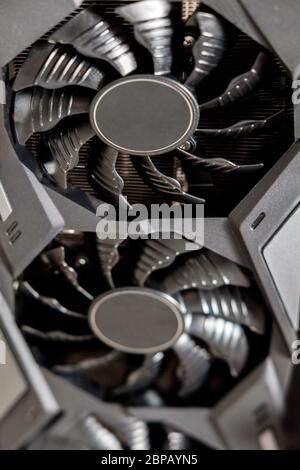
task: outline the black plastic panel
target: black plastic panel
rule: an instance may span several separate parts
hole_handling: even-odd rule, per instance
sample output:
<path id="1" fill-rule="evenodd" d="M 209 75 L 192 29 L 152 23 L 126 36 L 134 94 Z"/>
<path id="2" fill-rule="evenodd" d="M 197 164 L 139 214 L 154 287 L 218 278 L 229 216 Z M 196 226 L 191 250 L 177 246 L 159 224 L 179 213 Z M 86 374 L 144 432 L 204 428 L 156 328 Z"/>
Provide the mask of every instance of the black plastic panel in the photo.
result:
<path id="1" fill-rule="evenodd" d="M 0 43 L 6 46 L 0 48 L 0 66 L 5 65 L 24 49 L 28 47 L 59 22 L 81 4 L 81 0 L 39 0 L 39 3 L 35 0 L 26 0 L 26 5 L 18 0 L 10 0 L 8 1 L 2 1 L 0 5 L 0 26 L 1 36 Z"/>
<path id="2" fill-rule="evenodd" d="M 64 220 L 42 186 L 37 179 L 33 172 L 23 165 L 18 158 L 6 131 L 3 106 L 0 106 L 0 179 L 2 186 L 2 197 L 0 201 L 0 240 L 1 250 L 6 261 L 6 266 L 13 277 L 19 276 L 27 266 L 54 237 L 62 228 L 64 224 Z"/>
<path id="3" fill-rule="evenodd" d="M 279 287 L 277 270 L 282 268 L 287 270 L 286 262 L 294 263 L 289 267 L 289 277 L 295 273 L 299 264 L 299 246 L 296 238 L 299 231 L 298 216 L 290 219 L 300 202 L 299 182 L 300 174 L 300 143 L 298 140 L 255 188 L 230 215 L 231 220 L 240 234 L 250 256 L 263 291 L 272 309 L 289 347 L 295 338 L 295 332 L 292 327 L 299 331 L 299 313 L 297 319 L 290 309 L 290 302 L 286 303 L 286 296 L 282 294 L 282 288 L 288 289 L 289 298 L 295 298 L 299 290 L 296 282 L 290 282 L 288 286 L 289 278 L 285 280 L 285 286 Z M 266 261 L 263 250 L 276 240 L 276 251 L 281 263 L 276 263 L 275 272 L 271 274 L 270 269 L 271 258 L 269 253 Z M 294 225 L 283 228 L 288 220 Z M 279 232 L 289 234 L 278 238 Z M 284 255 L 288 249 L 288 257 Z"/>
<path id="4" fill-rule="evenodd" d="M 4 338 L 5 350 L 5 364 L 0 365 L 0 388 L 2 411 L 2 415 L 0 418 L 0 449 L 14 449 L 24 445 L 29 440 L 57 414 L 59 410 L 57 403 L 44 379 L 15 323 L 11 312 L 1 293 L 0 294 L 0 324 L 1 338 Z M 11 397 L 4 392 L 14 388 Z M 6 382 L 6 387 L 1 391 L 4 379 Z M 12 381 L 9 386 L 6 381 Z"/>

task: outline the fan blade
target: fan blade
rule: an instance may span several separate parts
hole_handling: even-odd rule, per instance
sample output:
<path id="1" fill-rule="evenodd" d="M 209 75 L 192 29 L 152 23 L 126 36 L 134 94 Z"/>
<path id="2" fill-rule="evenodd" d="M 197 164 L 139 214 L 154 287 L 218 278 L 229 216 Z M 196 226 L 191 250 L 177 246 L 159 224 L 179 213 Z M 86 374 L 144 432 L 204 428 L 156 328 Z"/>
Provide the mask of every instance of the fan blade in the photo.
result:
<path id="1" fill-rule="evenodd" d="M 189 448 L 189 442 L 186 436 L 182 433 L 168 428 L 167 431 L 167 443 L 165 447 L 166 450 L 175 451 L 184 450 L 188 450 Z"/>
<path id="2" fill-rule="evenodd" d="M 129 45 L 124 42 L 123 39 L 115 35 L 109 24 L 102 17 L 97 7 L 91 7 L 84 10 L 75 16 L 58 29 L 55 33 L 50 36 L 49 42 L 53 43 L 70 44 L 80 53 L 84 55 L 92 58 L 104 60 L 114 67 L 120 74 L 124 76 L 129 74 L 135 70 L 137 66 L 134 56 L 130 49 Z"/>
<path id="3" fill-rule="evenodd" d="M 212 316 L 200 315 L 194 315 L 191 325 L 188 331 L 191 335 L 200 339 L 208 345 L 212 354 L 228 363 L 232 376 L 237 377 L 244 368 L 248 358 L 249 348 L 246 336 L 244 330 L 240 325 L 227 321 L 222 318 L 216 318 Z"/>
<path id="4" fill-rule="evenodd" d="M 237 139 L 258 134 L 263 131 L 268 131 L 273 129 L 281 123 L 283 122 L 283 118 L 286 114 L 284 110 L 283 110 L 275 114 L 270 117 L 263 120 L 254 120 L 242 121 L 231 126 L 226 128 L 214 129 L 198 129 L 194 132 L 198 135 L 202 135 L 206 136 Z"/>
<path id="5" fill-rule="evenodd" d="M 218 66 L 224 55 L 226 47 L 226 35 L 224 25 L 222 21 L 211 13 L 199 12 L 195 14 L 201 34 L 199 39 L 195 43 L 193 50 L 193 53 L 195 61 L 195 67 L 185 84 L 190 90 L 194 92 L 201 82 Z"/>
<path id="6" fill-rule="evenodd" d="M 117 423 L 117 427 L 115 430 L 116 434 L 120 437 L 121 441 L 125 443 L 127 447 L 131 450 L 149 450 L 151 447 L 149 439 L 149 432 L 147 424 L 143 421 L 135 417 L 127 415 L 124 415 Z"/>
<path id="7" fill-rule="evenodd" d="M 265 319 L 264 310 L 261 304 L 255 298 L 253 292 L 233 286 L 220 287 L 222 288 L 209 291 L 205 290 L 192 290 L 181 294 L 184 302 L 188 310 L 195 313 L 199 313 L 224 319 L 247 327 L 255 333 L 263 335 L 265 331 Z"/>
<path id="8" fill-rule="evenodd" d="M 205 381 L 210 368 L 211 362 L 210 356 L 206 350 L 195 343 L 193 339 L 186 334 L 183 333 L 173 348 L 180 362 L 178 371 L 179 377 L 182 381 L 179 395 L 183 397 L 193 393 L 201 387 Z"/>
<path id="9" fill-rule="evenodd" d="M 50 175 L 54 173 L 54 177 L 58 184 L 65 188 L 67 187 L 66 177 L 68 172 L 78 165 L 79 157 L 79 152 L 81 147 L 93 137 L 95 136 L 95 132 L 89 122 L 74 125 L 67 129 L 56 129 L 47 135 L 46 145 L 55 164 L 54 171 L 51 164 L 45 167 Z"/>
<path id="10" fill-rule="evenodd" d="M 96 158 L 91 173 L 91 177 L 100 196 L 104 201 L 112 204 L 117 207 L 121 204 L 125 207 L 129 206 L 126 198 L 122 196 L 124 184 L 123 180 L 117 172 L 116 168 L 116 164 L 119 153 L 117 150 L 107 146 L 102 153 L 100 157 Z"/>
<path id="11" fill-rule="evenodd" d="M 80 433 L 82 438 L 86 438 L 88 441 L 88 445 L 94 450 L 123 450 L 121 443 L 113 433 L 103 426 L 97 416 L 93 414 L 89 414 L 82 419 L 80 423 Z"/>
<path id="12" fill-rule="evenodd" d="M 57 364 L 51 368 L 59 373 L 67 375 L 72 375 L 74 374 L 90 372 L 102 367 L 106 367 L 113 362 L 119 359 L 120 354 L 114 351 L 109 353 L 104 356 L 93 358 L 86 359 L 76 362 L 78 363 L 66 364 Z"/>
<path id="13" fill-rule="evenodd" d="M 155 271 L 170 266 L 179 255 L 187 252 L 187 242 L 189 245 L 189 251 L 199 250 L 201 247 L 195 243 L 190 242 L 186 239 L 179 239 L 161 240 L 150 239 L 145 242 L 142 253 L 138 261 L 134 274 L 135 281 L 139 286 L 143 286 L 146 282 L 149 276 Z"/>
<path id="14" fill-rule="evenodd" d="M 225 285 L 235 285 L 243 287 L 249 287 L 250 283 L 248 278 L 236 264 L 217 254 L 205 250 L 183 261 L 183 263 L 175 269 L 163 279 L 161 287 L 164 292 L 171 294 L 184 290 L 200 288 L 205 289 L 213 289 Z"/>
<path id="15" fill-rule="evenodd" d="M 208 102 L 204 103 L 200 105 L 200 110 L 214 109 L 220 107 L 222 107 L 233 104 L 239 100 L 247 96 L 253 92 L 260 83 L 265 76 L 267 67 L 269 62 L 267 57 L 265 53 L 260 53 L 250 71 L 247 72 L 237 77 L 231 81 L 228 87 L 224 93 L 218 97 Z"/>
<path id="16" fill-rule="evenodd" d="M 38 340 L 53 342 L 72 343 L 84 343 L 89 342 L 95 339 L 94 335 L 90 334 L 86 335 L 73 335 L 66 333 L 62 331 L 48 331 L 46 332 L 39 330 L 27 325 L 22 325 L 21 329 L 24 334 Z"/>
<path id="17" fill-rule="evenodd" d="M 51 310 L 51 311 L 58 312 L 63 316 L 77 319 L 86 320 L 86 316 L 80 313 L 72 311 L 63 306 L 57 299 L 50 297 L 40 295 L 28 282 L 22 282 L 20 288 L 22 292 L 26 294 L 33 299 Z"/>
<path id="18" fill-rule="evenodd" d="M 118 240 L 120 239 L 114 240 L 109 238 L 101 240 L 96 237 L 96 247 L 98 255 L 100 266 L 103 274 L 110 288 L 114 289 L 115 285 L 112 274 L 113 267 L 117 265 L 120 258 L 118 250 L 119 245 L 125 240 Z"/>
<path id="19" fill-rule="evenodd" d="M 61 273 L 71 286 L 75 288 L 78 292 L 86 298 L 91 301 L 95 298 L 81 286 L 78 281 L 78 274 L 73 267 L 69 266 L 65 258 L 66 253 L 65 252 L 65 248 L 61 246 L 48 251 L 41 256 L 47 260 Z"/>
<path id="20" fill-rule="evenodd" d="M 146 156 L 142 156 L 140 157 L 132 157 L 133 162 L 135 167 L 143 179 L 156 191 L 169 197 L 177 202 L 188 204 L 202 204 L 206 201 L 197 197 L 184 192 L 181 187 L 180 183 L 176 180 L 161 173 L 155 166 L 152 161 L 150 157 Z"/>
<path id="21" fill-rule="evenodd" d="M 226 159 L 220 158 L 205 158 L 193 155 L 193 154 L 182 149 L 178 147 L 178 155 L 181 160 L 186 163 L 203 168 L 203 170 L 214 173 L 228 174 L 229 173 L 248 173 L 260 170 L 265 166 L 261 163 L 259 164 L 243 165 L 239 165 L 232 162 Z"/>
<path id="22" fill-rule="evenodd" d="M 162 361 L 164 356 L 163 353 L 158 353 L 154 355 L 150 355 L 146 356 L 142 366 L 132 372 L 128 377 L 125 384 L 118 388 L 115 392 L 116 395 L 131 393 L 140 391 L 149 387 L 155 380 L 158 376 L 160 371 Z"/>
<path id="23" fill-rule="evenodd" d="M 165 0 L 144 0 L 121 7 L 116 9 L 116 12 L 122 16 L 126 20 L 133 24 L 135 36 L 138 42 L 150 51 L 153 58 L 155 75 L 166 75 L 170 74 L 172 65 L 172 41 L 174 33 L 170 16 L 171 8 L 169 1 Z"/>
<path id="24" fill-rule="evenodd" d="M 91 97 L 87 94 L 79 91 L 75 93 L 74 90 L 69 89 L 55 90 L 49 90 L 38 87 L 18 92 L 15 97 L 14 108 L 14 118 L 17 137 L 20 144 L 25 144 L 28 139 L 36 132 L 44 132 L 50 130 L 56 126 L 60 121 L 66 117 L 80 114 L 89 113 L 89 108 Z"/>
<path id="25" fill-rule="evenodd" d="M 164 442 L 163 449 L 176 451 L 177 450 L 188 450 L 190 447 L 190 442 L 188 438 L 181 432 L 177 431 L 172 425 L 166 425 L 164 427 L 166 434 L 166 441 Z M 150 389 L 146 391 L 142 396 L 142 405 L 152 408 L 163 408 L 167 406 L 161 396 L 155 391 Z"/>
<path id="26" fill-rule="evenodd" d="M 64 46 L 54 46 L 46 42 L 40 42 L 33 47 L 26 60 L 22 66 L 13 84 L 13 90 L 17 91 L 34 86 L 39 86 L 48 89 L 55 89 L 65 87 L 71 85 L 76 85 L 97 90 L 101 87 L 104 81 L 104 76 L 100 69 L 71 49 Z"/>

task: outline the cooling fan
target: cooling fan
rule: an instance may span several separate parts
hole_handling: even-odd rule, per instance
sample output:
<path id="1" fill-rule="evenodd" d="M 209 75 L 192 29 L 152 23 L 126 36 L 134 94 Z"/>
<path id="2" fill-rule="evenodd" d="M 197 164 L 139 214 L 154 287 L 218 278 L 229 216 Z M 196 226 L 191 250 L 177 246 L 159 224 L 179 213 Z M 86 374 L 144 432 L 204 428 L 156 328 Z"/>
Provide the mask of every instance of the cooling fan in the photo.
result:
<path id="1" fill-rule="evenodd" d="M 43 445 L 44 449 L 50 448 L 54 445 L 56 450 L 74 449 L 99 450 L 149 450 L 155 448 L 160 448 L 166 450 L 184 450 L 191 449 L 194 444 L 192 440 L 170 426 L 166 426 L 154 427 L 149 425 L 144 421 L 124 413 L 119 412 L 118 416 L 114 416 L 109 419 L 104 420 L 96 414 L 84 414 L 74 420 L 73 426 L 74 430 L 71 435 L 56 435 L 54 442 L 51 437 L 44 441 Z M 158 433 L 161 440 L 158 446 L 155 437 Z M 153 400 L 157 399 L 153 393 L 153 396 L 148 399 Z M 111 463 L 116 463 L 117 457 L 114 457 L 115 460 Z"/>
<path id="2" fill-rule="evenodd" d="M 263 165 L 258 163 L 241 165 L 224 158 L 206 158 L 201 147 L 199 156 L 199 138 L 204 136 L 231 139 L 255 135 L 278 127 L 283 119 L 284 110 L 264 119 L 243 121 L 225 128 L 213 129 L 199 127 L 202 114 L 209 110 L 230 106 L 249 95 L 256 89 L 266 74 L 268 67 L 268 56 L 262 50 L 250 70 L 232 80 L 222 95 L 200 105 L 197 97 L 202 84 L 219 65 L 228 52 L 227 25 L 223 19 L 210 12 L 198 11 L 189 22 L 199 31 L 193 47 L 194 69 L 187 72 L 182 49 L 184 24 L 180 25 L 173 11 L 173 3 L 165 0 L 146 0 L 117 7 L 116 14 L 132 25 L 136 45 L 132 45 L 104 18 L 99 7 L 95 6 L 84 9 L 56 29 L 48 38 L 35 43 L 13 82 L 14 98 L 14 119 L 17 141 L 24 145 L 33 134 L 43 133 L 44 145 L 39 158 L 47 174 L 61 187 L 67 188 L 67 173 L 78 165 L 80 150 L 85 143 L 97 136 L 97 156 L 89 160 L 89 177 L 100 198 L 115 205 L 128 202 L 122 196 L 124 182 L 115 168 L 119 155 L 129 155 L 137 171 L 144 183 L 170 200 L 186 203 L 201 203 L 203 199 L 185 192 L 177 180 L 163 174 L 154 164 L 152 158 L 166 154 L 176 157 L 189 167 L 196 167 L 212 174 L 244 173 L 260 170 Z M 151 53 L 154 73 L 149 73 L 146 57 L 146 51 Z M 142 48 L 143 54 L 136 53 L 136 48 Z"/>
<path id="3" fill-rule="evenodd" d="M 18 355 L 28 385 L 30 395 L 41 404 L 43 413 L 28 413 L 27 394 L 0 421 L 0 446 L 6 446 L 6 431 L 14 431 L 8 446 L 35 448 L 144 449 L 199 449 L 286 448 L 286 436 L 295 424 L 294 388 L 296 382 L 289 347 L 297 337 L 299 292 L 294 262 L 297 258 L 298 192 L 295 180 L 299 161 L 297 108 L 292 101 L 292 79 L 297 77 L 297 52 L 286 46 L 290 35 L 278 41 L 273 29 L 279 19 L 285 32 L 298 30 L 291 20 L 297 10 L 296 4 L 282 11 L 276 6 L 272 10 L 245 0 L 239 2 L 172 0 L 80 0 L 53 1 L 55 9 L 46 0 L 42 10 L 28 0 L 29 8 L 21 12 L 14 1 L 3 16 L 2 35 L 9 38 L 12 17 L 21 30 L 1 50 L 2 79 L 0 83 L 2 199 L 1 270 L 3 296 L 22 334 L 15 337 L 2 329 Z M 203 246 L 185 236 L 164 239 L 163 234 L 147 239 L 104 239 L 95 235 L 99 220 L 95 207 L 107 202 L 124 213 L 138 202 L 147 207 L 162 201 L 173 211 L 188 203 L 193 215 L 206 201 Z M 57 405 L 50 415 L 40 378 Z"/>
<path id="4" fill-rule="evenodd" d="M 186 239 L 148 240 L 144 242 L 134 270 L 133 279 L 128 283 L 129 273 L 126 278 L 127 285 L 103 290 L 97 281 L 93 287 L 87 288 L 98 275 L 88 254 L 82 255 L 80 245 L 76 247 L 77 258 L 70 262 L 70 252 L 75 248 L 59 241 L 40 256 L 20 282 L 20 292 L 27 303 L 19 320 L 23 332 L 43 356 L 48 366 L 60 374 L 87 378 L 98 383 L 110 396 L 133 395 L 154 387 L 164 395 L 171 397 L 174 392 L 180 399 L 199 391 L 206 382 L 212 365 L 217 358 L 226 363 L 232 377 L 238 377 L 245 369 L 255 338 L 265 334 L 265 313 L 263 304 L 249 278 L 238 265 L 195 244 L 192 252 L 186 252 Z M 114 258 L 118 258 L 118 244 L 110 248 Z M 107 265 L 106 272 L 110 271 L 109 279 L 113 281 L 112 265 Z M 161 384 L 161 376 L 168 376 L 168 386 Z M 125 271 L 128 260 L 119 259 L 116 267 L 125 263 Z"/>
<path id="5" fill-rule="evenodd" d="M 120 411 L 117 415 L 104 418 L 95 413 L 84 413 L 80 416 L 74 419 L 71 426 L 72 432 L 67 435 L 64 433 L 58 433 L 54 436 L 50 435 L 43 439 L 43 449 L 70 450 L 82 449 L 89 450 L 148 450 L 152 449 L 171 450 L 186 450 L 200 448 L 197 444 L 183 433 L 177 431 L 173 426 L 151 425 L 142 420 Z M 148 404 L 156 402 L 158 404 L 161 400 L 152 392 L 147 395 L 146 400 Z M 114 456 L 111 461 L 112 465 L 118 463 L 118 457 Z"/>

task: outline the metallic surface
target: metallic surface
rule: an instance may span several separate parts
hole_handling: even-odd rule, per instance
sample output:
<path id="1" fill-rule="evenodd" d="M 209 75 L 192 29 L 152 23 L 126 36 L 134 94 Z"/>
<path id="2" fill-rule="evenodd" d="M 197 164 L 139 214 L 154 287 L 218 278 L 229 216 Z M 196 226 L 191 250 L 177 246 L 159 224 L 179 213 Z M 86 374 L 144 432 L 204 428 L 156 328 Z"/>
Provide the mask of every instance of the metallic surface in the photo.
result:
<path id="1" fill-rule="evenodd" d="M 86 87 L 97 91 L 102 85 L 104 78 L 102 71 L 96 66 L 81 56 L 75 51 L 65 46 L 54 46 L 44 41 L 36 44 L 32 49 L 16 78 L 12 89 L 17 91 L 34 86 L 39 86 L 50 89 L 54 89 L 74 85 Z"/>
<path id="2" fill-rule="evenodd" d="M 138 354 L 146 354 L 155 353 L 170 348 L 176 341 L 183 331 L 184 325 L 179 306 L 176 303 L 172 298 L 156 291 L 152 290 L 137 288 L 125 288 L 123 289 L 116 289 L 109 293 L 103 295 L 94 301 L 90 308 L 89 315 L 89 322 L 92 330 L 98 338 L 111 347 L 124 352 Z"/>
<path id="3" fill-rule="evenodd" d="M 119 8 L 115 11 L 134 26 L 134 31 L 137 41 L 151 52 L 153 59 L 155 75 L 166 75 L 170 74 L 172 65 L 172 41 L 174 32 L 170 16 L 171 8 L 171 4 L 165 0 L 144 0 L 143 2 L 133 3 Z"/>
<path id="4" fill-rule="evenodd" d="M 116 68 L 119 73 L 124 76 L 129 74 L 135 70 L 137 66 L 134 56 L 130 49 L 130 46 L 124 42 L 122 38 L 118 37 L 114 32 L 108 23 L 104 20 L 98 7 L 94 6 L 84 10 L 62 26 L 51 35 L 48 40 L 52 43 L 70 44 L 80 53 L 88 57 L 104 60 Z"/>
<path id="5" fill-rule="evenodd" d="M 298 220 L 296 216 L 299 203 L 297 180 L 299 157 L 299 147 L 296 143 L 231 215 L 229 219 L 207 220 L 206 232 L 209 236 L 206 245 L 236 261 L 251 268 L 268 304 L 273 319 L 272 338 L 268 356 L 257 368 L 245 376 L 216 404 L 210 408 L 179 408 L 162 406 L 132 407 L 125 411 L 142 420 L 141 442 L 145 442 L 145 421 L 162 423 L 210 447 L 236 449 L 267 447 L 262 438 L 264 432 L 271 433 L 278 447 L 284 447 L 282 417 L 288 406 L 289 376 L 292 367 L 288 348 L 297 335 L 299 320 L 295 306 L 298 300 L 297 273 L 297 246 Z M 10 227 L 3 224 L 3 235 L 1 245 L 5 261 L 14 277 L 18 276 L 53 238 L 62 227 L 63 221 L 52 201 L 62 210 L 69 226 L 83 226 L 83 218 L 90 230 L 97 220 L 91 206 L 81 206 L 61 193 L 54 193 L 41 186 L 33 172 L 21 164 L 4 130 L 0 140 L 1 161 L 0 172 L 5 175 L 5 187 L 19 226 L 26 228 L 21 245 L 8 246 L 5 233 Z M 32 447 L 48 447 L 67 434 L 70 439 L 73 434 L 78 436 L 78 422 L 73 418 L 89 411 L 101 414 L 98 421 L 107 428 L 118 428 L 120 415 L 125 412 L 119 406 L 103 403 L 47 372 L 46 376 L 61 407 L 66 411 L 60 419 L 31 442 Z M 296 50 L 284 35 L 278 35 L 278 19 L 287 26 L 287 19 L 295 17 L 292 3 L 288 0 L 281 11 L 277 0 L 262 2 L 251 0 L 231 1 L 231 5 L 238 4 L 244 6 L 239 10 L 234 8 L 230 9 L 226 0 L 226 17 L 239 26 L 244 23 L 246 31 L 265 45 L 271 44 L 291 70 L 299 61 L 298 55 L 292 53 Z M 28 12 L 22 9 L 13 0 L 9 3 L 7 14 L 0 17 L 7 18 L 7 26 L 0 29 L 6 39 L 6 48 L 0 55 L 2 63 L 6 63 L 18 52 L 29 45 L 60 20 L 75 6 L 73 2 L 62 1 L 58 2 L 45 2 L 44 9 L 36 9 L 30 0 Z M 205 106 L 212 109 L 225 103 L 229 105 L 253 91 L 264 76 L 265 62 L 264 58 L 255 68 L 231 84 L 225 93 Z M 202 369 L 196 368 L 197 362 L 182 360 L 182 391 L 189 393 L 192 378 L 200 387 Z M 199 357 L 193 341 L 187 341 L 188 335 L 184 334 L 177 348 L 178 358 L 185 342 L 187 357 Z M 168 35 L 163 66 L 155 64 L 157 73 L 169 73 L 171 60 L 168 50 Z M 139 278 L 142 284 L 153 269 L 146 259 Z M 17 25 L 21 23 L 25 26 L 15 33 L 15 39 L 7 44 L 7 38 L 12 24 Z M 33 86 L 37 70 L 28 80 L 26 76 L 20 79 L 22 86 Z M 289 277 L 279 275 L 281 270 L 288 272 L 291 264 L 295 278 L 290 286 Z M 292 232 L 289 257 L 283 257 L 287 233 L 289 238 Z M 98 69 L 95 81 L 91 81 L 89 86 L 95 89 L 102 83 Z M 36 216 L 40 222 L 40 230 L 28 226 Z M 76 365 L 83 371 L 96 365 L 85 362 Z M 24 214 L 24 198 L 20 207 L 20 195 L 24 190 L 28 203 Z M 282 256 L 282 266 L 274 263 L 275 252 Z M 169 254 L 164 252 L 162 256 L 163 265 L 170 263 Z M 293 21 L 289 21 L 287 31 L 294 35 L 297 28 L 292 27 Z M 12 231 L 12 241 L 20 240 L 19 227 L 17 232 Z M 285 301 L 283 293 L 289 289 L 291 303 Z M 208 322 L 221 325 L 220 318 L 214 317 Z M 160 267 L 161 255 L 157 255 L 154 268 Z M 28 21 L 28 14 L 34 11 L 34 21 Z M 57 88 L 57 80 L 52 80 L 49 87 Z M 240 370 L 240 365 L 233 362 L 233 371 Z M 224 1 L 218 0 L 217 8 L 224 6 Z M 49 216 L 45 222 L 45 207 Z M 69 372 L 74 373 L 76 366 L 70 368 Z M 241 358 L 245 358 L 243 345 Z M 214 352 L 221 354 L 217 347 Z M 6 128 L 1 121 L 1 129 Z M 240 85 L 242 94 L 237 89 Z M 230 92 L 235 99 L 230 99 Z M 5 161 L 8 156 L 10 164 Z M 20 445 L 16 440 L 14 446 Z"/>
<path id="6" fill-rule="evenodd" d="M 14 120 L 16 127 L 16 132 L 19 143 L 23 144 L 36 132 L 45 132 L 54 128 L 59 122 L 67 117 L 81 114 L 88 113 L 91 97 L 85 93 L 68 89 L 53 90 L 49 90 L 37 87 L 31 89 L 19 92 L 16 94 L 14 102 Z"/>
<path id="7" fill-rule="evenodd" d="M 184 84 L 194 92 L 201 83 L 219 64 L 225 54 L 226 44 L 226 30 L 221 20 L 211 13 L 199 12 L 195 14 L 195 15 L 200 31 L 200 36 L 193 46 L 193 53 L 195 61 L 195 65 L 193 71 Z"/>
<path id="8" fill-rule="evenodd" d="M 123 153 L 133 155 L 156 155 L 170 152 L 186 141 L 196 128 L 199 120 L 199 114 L 197 102 L 190 92 L 178 82 L 164 77 L 155 77 L 151 75 L 135 75 L 128 78 L 118 80 L 107 86 L 97 94 L 92 103 L 90 114 L 91 121 L 98 136 L 107 144 Z"/>

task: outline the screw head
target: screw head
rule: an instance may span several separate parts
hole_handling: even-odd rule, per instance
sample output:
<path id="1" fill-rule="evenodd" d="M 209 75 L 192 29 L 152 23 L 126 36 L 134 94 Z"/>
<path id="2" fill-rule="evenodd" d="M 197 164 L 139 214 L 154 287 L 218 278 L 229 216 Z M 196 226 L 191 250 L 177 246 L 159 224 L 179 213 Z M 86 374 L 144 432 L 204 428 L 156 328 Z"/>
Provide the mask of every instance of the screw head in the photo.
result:
<path id="1" fill-rule="evenodd" d="M 189 48 L 193 46 L 195 42 L 195 38 L 192 35 L 188 34 L 190 35 L 186 35 L 184 38 L 183 44 L 185 48 L 186 47 Z"/>

